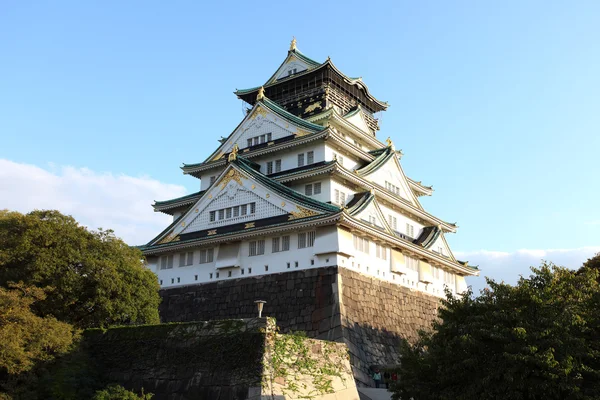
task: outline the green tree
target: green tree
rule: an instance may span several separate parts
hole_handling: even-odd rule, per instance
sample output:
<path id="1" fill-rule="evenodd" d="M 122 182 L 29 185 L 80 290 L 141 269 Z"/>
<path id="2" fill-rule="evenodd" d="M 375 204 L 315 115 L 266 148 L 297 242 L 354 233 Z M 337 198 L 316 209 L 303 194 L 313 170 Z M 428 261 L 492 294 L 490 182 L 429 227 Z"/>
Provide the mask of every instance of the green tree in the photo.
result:
<path id="1" fill-rule="evenodd" d="M 117 385 L 109 385 L 105 390 L 97 391 L 93 399 L 94 400 L 151 400 L 153 396 L 152 394 L 144 394 L 143 389 L 141 395 L 136 394 L 135 392 L 129 391 L 121 386 Z"/>
<path id="2" fill-rule="evenodd" d="M 159 287 L 156 276 L 143 266 L 143 258 L 139 250 L 129 246 L 113 235 L 112 231 L 91 231 L 80 225 L 70 216 L 66 216 L 57 211 L 34 211 L 25 215 L 0 209 L 0 286 L 7 287 L 12 282 L 23 282 L 27 285 L 44 288 L 47 296 L 33 305 L 34 309 L 39 316 L 51 316 L 80 328 L 99 327 L 115 324 L 148 323 L 158 323 Z"/>
<path id="3" fill-rule="evenodd" d="M 16 285 L 11 289 L 0 288 L 0 372 L 13 375 L 22 373 L 31 369 L 36 362 L 49 360 L 68 351 L 77 335 L 68 323 L 61 322 L 52 317 L 43 318 L 36 315 L 31 311 L 31 307 L 35 302 L 44 300 L 45 296 L 43 290 L 33 287 L 26 287 L 22 285 Z"/>
<path id="4" fill-rule="evenodd" d="M 401 346 L 402 364 L 399 370 L 399 381 L 393 386 L 394 399 L 435 400 L 484 400 L 488 399 L 529 400 L 600 399 L 600 288 L 598 282 L 598 270 L 584 267 L 578 272 L 544 263 L 540 268 L 532 268 L 533 274 L 527 278 L 521 278 L 515 286 L 488 280 L 490 288 L 474 298 L 471 293 L 459 298 L 447 296 L 430 333 L 422 333 L 418 343 L 412 346 L 405 342 Z"/>

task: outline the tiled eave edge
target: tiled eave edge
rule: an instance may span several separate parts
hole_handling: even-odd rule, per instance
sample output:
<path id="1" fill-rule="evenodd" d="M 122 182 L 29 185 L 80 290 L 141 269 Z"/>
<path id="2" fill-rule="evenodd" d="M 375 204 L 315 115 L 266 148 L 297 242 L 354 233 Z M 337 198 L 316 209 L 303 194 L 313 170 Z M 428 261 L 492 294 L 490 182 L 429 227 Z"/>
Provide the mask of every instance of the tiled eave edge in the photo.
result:
<path id="1" fill-rule="evenodd" d="M 153 255 L 185 249 L 191 247 L 214 245 L 225 242 L 245 239 L 249 237 L 265 236 L 288 231 L 294 231 L 303 228 L 336 223 L 340 218 L 342 211 L 332 214 L 328 214 L 305 218 L 273 225 L 268 225 L 263 227 L 246 229 L 242 231 L 235 232 L 184 241 L 176 241 L 140 249 L 144 255 Z"/>
<path id="2" fill-rule="evenodd" d="M 434 188 L 425 186 L 418 182 L 412 179 L 407 177 L 407 180 L 409 184 L 414 191 L 419 193 L 422 195 L 431 196 L 433 193 L 433 189 Z"/>
<path id="3" fill-rule="evenodd" d="M 385 189 L 357 175 L 346 169 L 337 162 L 332 164 L 323 166 L 319 168 L 307 171 L 302 171 L 292 174 L 273 178 L 282 183 L 290 182 L 301 179 L 315 176 L 323 174 L 337 174 L 342 177 L 367 190 L 375 189 L 375 196 L 381 198 L 425 220 L 434 225 L 441 225 L 445 232 L 456 233 L 457 227 L 430 214 L 425 211 L 418 208 L 409 203 L 405 200 L 385 191 Z"/>
<path id="4" fill-rule="evenodd" d="M 204 193 L 202 193 L 192 196 L 186 199 L 181 201 L 163 205 L 157 204 L 152 205 L 155 212 L 162 212 L 166 214 L 173 215 L 167 211 L 171 210 L 186 206 L 190 206 L 196 202 L 202 197 Z"/>
<path id="5" fill-rule="evenodd" d="M 439 255 L 420 246 L 414 244 L 406 240 L 393 236 L 382 230 L 376 229 L 362 222 L 343 212 L 340 221 L 340 225 L 360 230 L 385 241 L 391 244 L 401 248 L 404 252 L 413 254 L 419 257 L 426 258 L 432 264 L 437 265 L 441 265 L 469 276 L 479 276 L 479 270 L 468 267 Z"/>

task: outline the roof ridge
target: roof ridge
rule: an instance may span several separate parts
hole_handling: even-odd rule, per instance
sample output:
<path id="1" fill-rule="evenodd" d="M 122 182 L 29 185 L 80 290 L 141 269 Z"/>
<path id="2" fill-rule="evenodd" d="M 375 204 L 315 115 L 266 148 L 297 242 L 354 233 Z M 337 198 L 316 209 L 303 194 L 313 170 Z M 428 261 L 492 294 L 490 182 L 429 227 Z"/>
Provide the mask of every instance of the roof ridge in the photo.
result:
<path id="1" fill-rule="evenodd" d="M 319 132 L 327 129 L 326 127 L 307 121 L 289 112 L 280 106 L 275 102 L 271 100 L 265 96 L 265 97 L 256 103 L 262 103 L 274 112 L 283 117 L 297 124 L 312 130 Z"/>
<path id="2" fill-rule="evenodd" d="M 361 175 L 365 175 L 375 171 L 385 164 L 391 157 L 395 155 L 395 153 L 389 145 L 387 148 L 372 161 L 363 167 L 356 170 L 357 174 Z"/>

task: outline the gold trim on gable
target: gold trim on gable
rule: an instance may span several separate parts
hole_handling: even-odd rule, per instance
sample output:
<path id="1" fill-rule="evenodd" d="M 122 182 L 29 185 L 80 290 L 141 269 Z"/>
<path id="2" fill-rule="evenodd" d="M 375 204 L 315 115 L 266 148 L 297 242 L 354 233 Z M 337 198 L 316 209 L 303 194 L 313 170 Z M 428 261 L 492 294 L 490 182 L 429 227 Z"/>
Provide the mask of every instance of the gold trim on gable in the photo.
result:
<path id="1" fill-rule="evenodd" d="M 296 207 L 297 211 L 291 211 L 290 214 L 291 214 L 288 220 L 292 220 L 309 217 L 314 216 L 320 214 L 316 212 L 297 205 Z"/>

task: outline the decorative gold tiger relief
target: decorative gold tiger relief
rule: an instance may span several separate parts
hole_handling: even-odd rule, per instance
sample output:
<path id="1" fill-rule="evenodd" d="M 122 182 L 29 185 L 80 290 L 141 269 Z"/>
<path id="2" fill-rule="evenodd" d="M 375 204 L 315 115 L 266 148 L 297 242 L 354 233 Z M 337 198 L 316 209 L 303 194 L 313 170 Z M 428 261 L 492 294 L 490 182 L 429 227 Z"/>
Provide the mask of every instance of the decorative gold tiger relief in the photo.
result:
<path id="1" fill-rule="evenodd" d="M 297 205 L 296 207 L 297 211 L 291 211 L 290 214 L 291 214 L 288 220 L 292 220 L 309 217 L 314 216 L 320 214 L 316 212 Z"/>
<path id="2" fill-rule="evenodd" d="M 317 109 L 321 109 L 323 108 L 321 103 L 323 102 L 319 101 L 314 103 L 313 103 L 306 108 L 304 112 L 304 114 L 306 114 L 314 111 Z"/>

